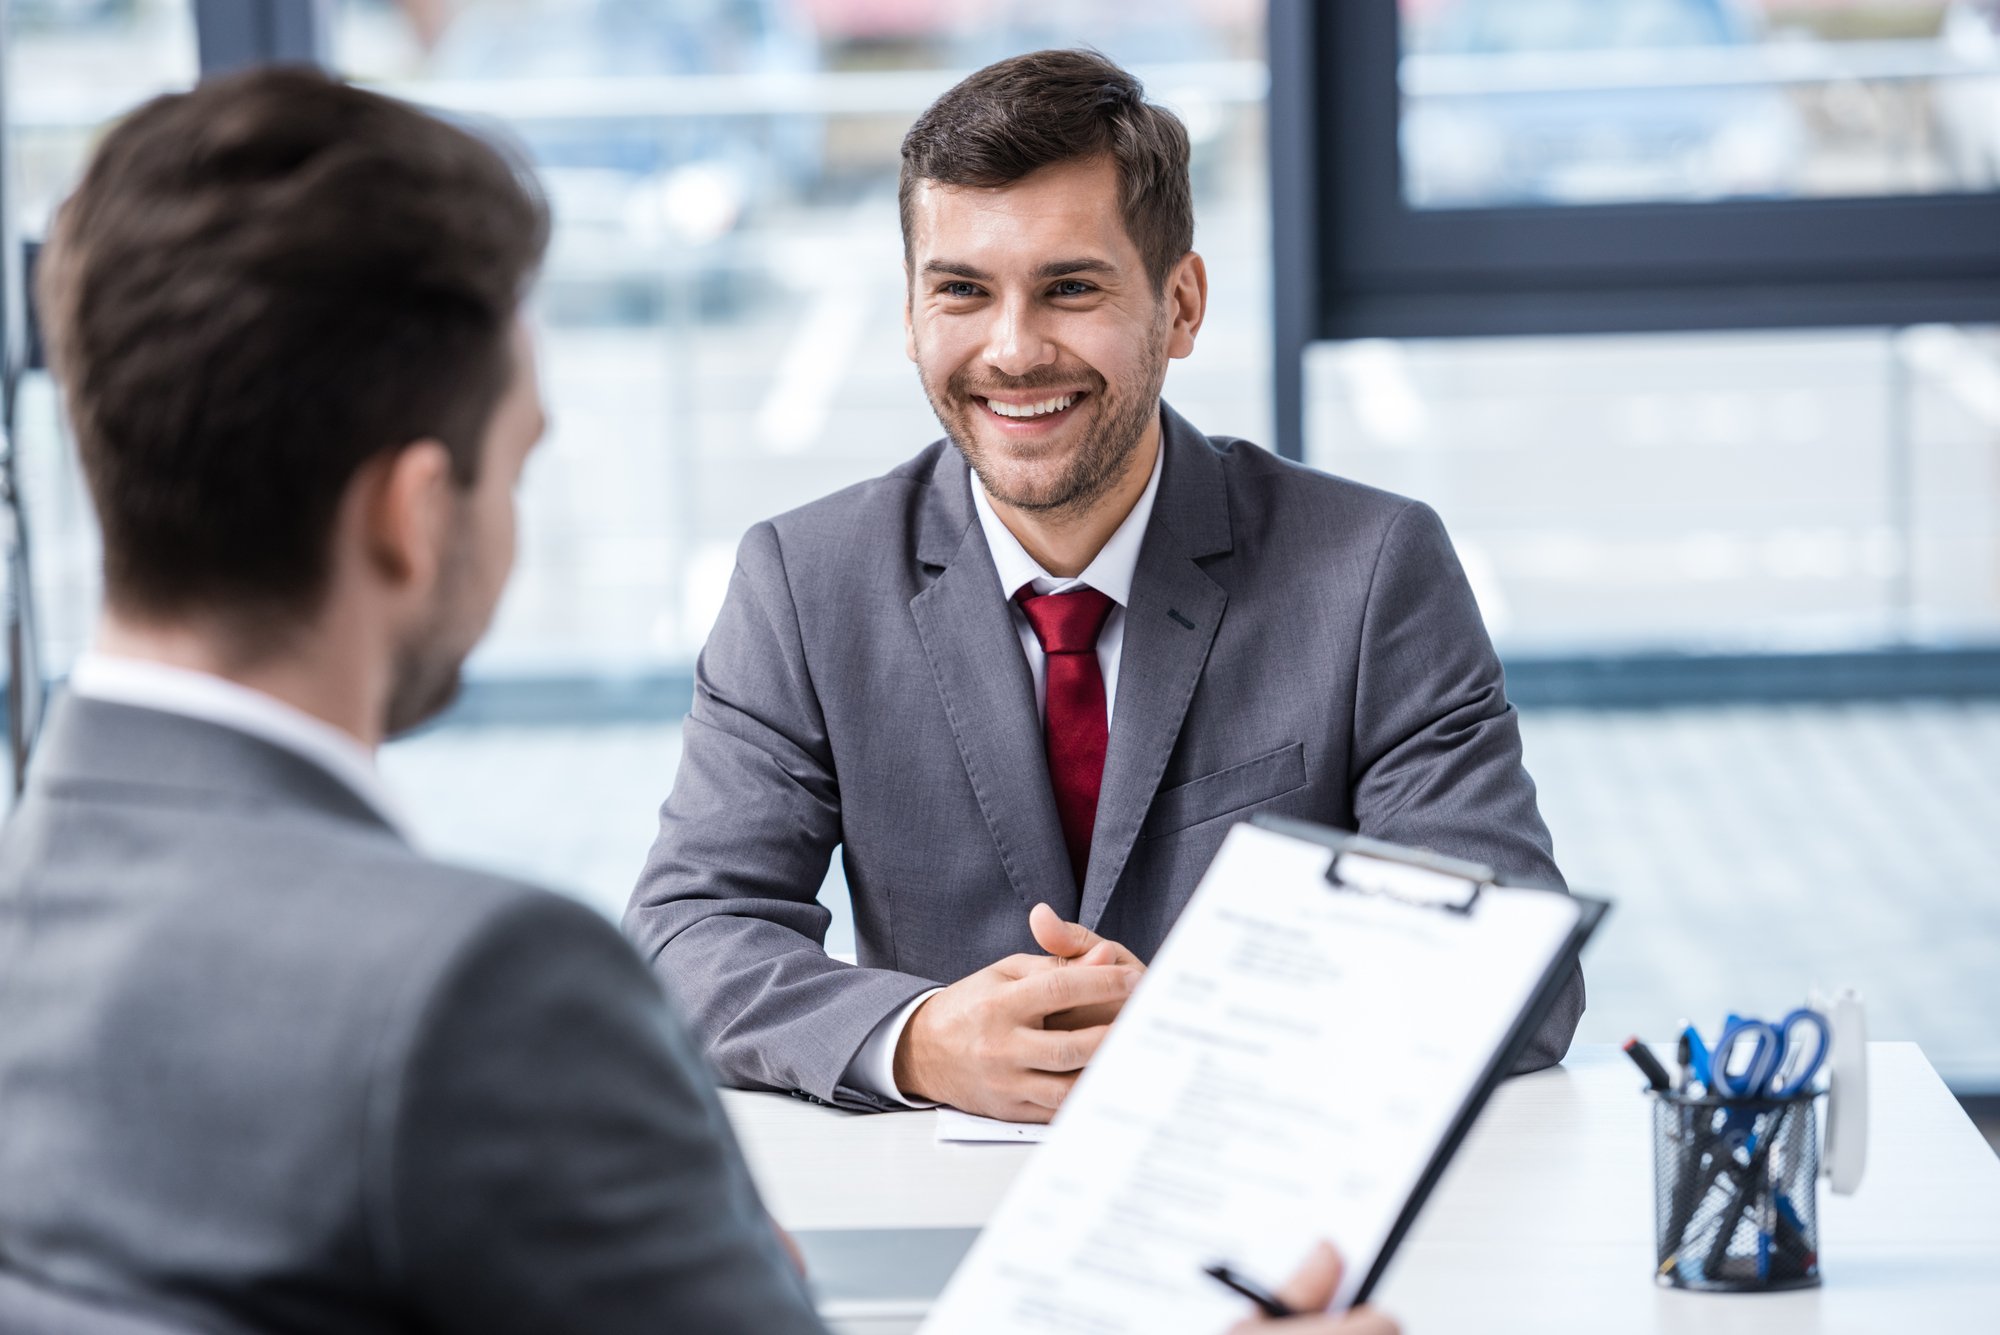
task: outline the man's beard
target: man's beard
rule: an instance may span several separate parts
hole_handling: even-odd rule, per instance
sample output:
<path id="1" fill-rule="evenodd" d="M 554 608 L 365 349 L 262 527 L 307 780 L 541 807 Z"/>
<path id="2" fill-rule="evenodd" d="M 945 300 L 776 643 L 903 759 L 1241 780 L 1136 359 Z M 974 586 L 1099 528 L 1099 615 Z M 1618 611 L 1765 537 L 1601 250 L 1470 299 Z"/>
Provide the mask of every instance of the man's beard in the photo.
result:
<path id="1" fill-rule="evenodd" d="M 1089 370 L 1086 405 L 1095 401 L 1096 419 L 1065 460 L 1051 483 L 1030 493 L 1011 487 L 980 444 L 973 416 L 987 411 L 972 396 L 1076 387 L 1080 377 L 1059 367 L 1039 370 L 1022 377 L 984 377 L 976 385 L 965 367 L 952 374 L 941 394 L 922 376 L 925 393 L 942 425 L 990 497 L 1015 509 L 1045 514 L 1082 514 L 1117 485 L 1150 424 L 1156 419 L 1167 360 L 1162 350 L 1143 369 L 1143 392 L 1127 395 L 1112 395 L 1101 375 Z"/>
<path id="2" fill-rule="evenodd" d="M 420 638 L 399 648 L 385 719 L 385 736 L 394 737 L 408 732 L 442 712 L 454 701 L 460 688 L 462 665 L 471 647 L 457 648 L 456 618 L 465 615 L 461 606 L 471 582 L 472 549 L 466 516 L 461 509 L 440 574 L 431 611 Z"/>
<path id="3" fill-rule="evenodd" d="M 385 721 L 385 736 L 393 738 L 409 732 L 442 712 L 455 700 L 461 685 L 462 656 L 427 653 L 424 645 L 406 651 L 399 662 Z"/>

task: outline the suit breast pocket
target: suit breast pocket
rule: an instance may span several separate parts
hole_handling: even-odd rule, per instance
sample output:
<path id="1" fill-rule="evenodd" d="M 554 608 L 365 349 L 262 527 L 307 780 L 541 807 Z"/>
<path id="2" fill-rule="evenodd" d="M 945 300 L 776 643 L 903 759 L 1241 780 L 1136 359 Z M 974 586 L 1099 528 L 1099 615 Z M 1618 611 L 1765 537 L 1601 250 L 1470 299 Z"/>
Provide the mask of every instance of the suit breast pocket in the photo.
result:
<path id="1" fill-rule="evenodd" d="M 1303 744 L 1290 743 L 1264 755 L 1158 792 L 1141 831 L 1142 837 L 1155 838 L 1259 805 L 1291 792 L 1307 783 Z"/>

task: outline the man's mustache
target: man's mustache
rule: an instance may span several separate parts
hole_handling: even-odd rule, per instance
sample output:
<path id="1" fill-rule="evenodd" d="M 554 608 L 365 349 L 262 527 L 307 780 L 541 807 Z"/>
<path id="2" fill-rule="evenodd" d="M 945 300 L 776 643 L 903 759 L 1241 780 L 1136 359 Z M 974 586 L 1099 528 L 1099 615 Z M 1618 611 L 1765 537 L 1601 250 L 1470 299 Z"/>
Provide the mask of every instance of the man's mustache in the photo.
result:
<path id="1" fill-rule="evenodd" d="M 976 384 L 970 375 L 954 374 L 947 382 L 947 392 L 957 397 L 988 397 L 998 394 L 1016 393 L 1050 389 L 1072 389 L 1080 387 L 1087 392 L 1097 392 L 1104 386 L 1102 377 L 1089 369 L 1056 367 L 1037 371 L 1021 377 L 983 377 Z"/>

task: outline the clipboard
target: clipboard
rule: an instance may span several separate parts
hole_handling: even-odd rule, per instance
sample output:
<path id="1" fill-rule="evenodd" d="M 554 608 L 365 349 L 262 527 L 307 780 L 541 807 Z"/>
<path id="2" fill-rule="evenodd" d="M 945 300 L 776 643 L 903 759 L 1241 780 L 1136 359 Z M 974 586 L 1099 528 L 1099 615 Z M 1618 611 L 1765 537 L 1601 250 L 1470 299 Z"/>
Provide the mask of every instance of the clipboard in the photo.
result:
<path id="1" fill-rule="evenodd" d="M 1199 1274 L 1205 1263 L 1223 1262 L 1275 1286 L 1317 1237 L 1331 1237 L 1351 1262 L 1336 1301 L 1352 1305 L 1372 1292 L 1488 1098 L 1535 1036 L 1609 905 L 1553 889 L 1507 885 L 1484 866 L 1288 819 L 1262 817 L 1234 828 L 1126 1011 L 1079 1082 L 1054 1127 L 935 1306 L 925 1331 L 999 1335 L 1087 1329 L 1122 1335 L 1220 1331 L 1242 1315 L 1241 1302 Z"/>
<path id="2" fill-rule="evenodd" d="M 1520 1012 L 1504 1043 L 1497 1049 L 1472 1094 L 1458 1112 L 1395 1221 L 1353 1301 L 1365 1302 L 1383 1277 L 1391 1260 L 1495 1089 L 1519 1061 L 1549 1013 L 1586 945 L 1610 907 L 1608 901 L 1570 894 L 1579 909 L 1576 926 L 1540 980 L 1527 1007 Z M 1412 867 L 1465 885 L 1464 898 L 1412 906 L 1463 914 L 1474 911 L 1481 893 L 1504 884 L 1490 867 L 1392 844 L 1290 818 L 1258 815 L 1249 823 L 1336 850 L 1336 857 L 1326 873 L 1331 885 L 1351 892 L 1383 894 L 1383 889 L 1341 874 L 1343 854 L 1390 865 Z M 1512 886 L 1515 890 L 1545 887 Z"/>

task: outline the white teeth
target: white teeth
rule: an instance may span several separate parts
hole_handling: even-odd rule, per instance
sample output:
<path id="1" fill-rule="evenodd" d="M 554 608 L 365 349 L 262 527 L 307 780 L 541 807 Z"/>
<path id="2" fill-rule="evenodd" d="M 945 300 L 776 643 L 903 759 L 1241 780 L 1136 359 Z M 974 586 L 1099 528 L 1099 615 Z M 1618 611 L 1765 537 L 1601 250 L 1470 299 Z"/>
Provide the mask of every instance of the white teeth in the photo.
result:
<path id="1" fill-rule="evenodd" d="M 1073 394 L 1031 404 L 1015 405 L 989 399 L 986 404 L 995 414 L 1010 418 L 1030 418 L 1063 410 L 1072 405 L 1078 396 Z"/>

